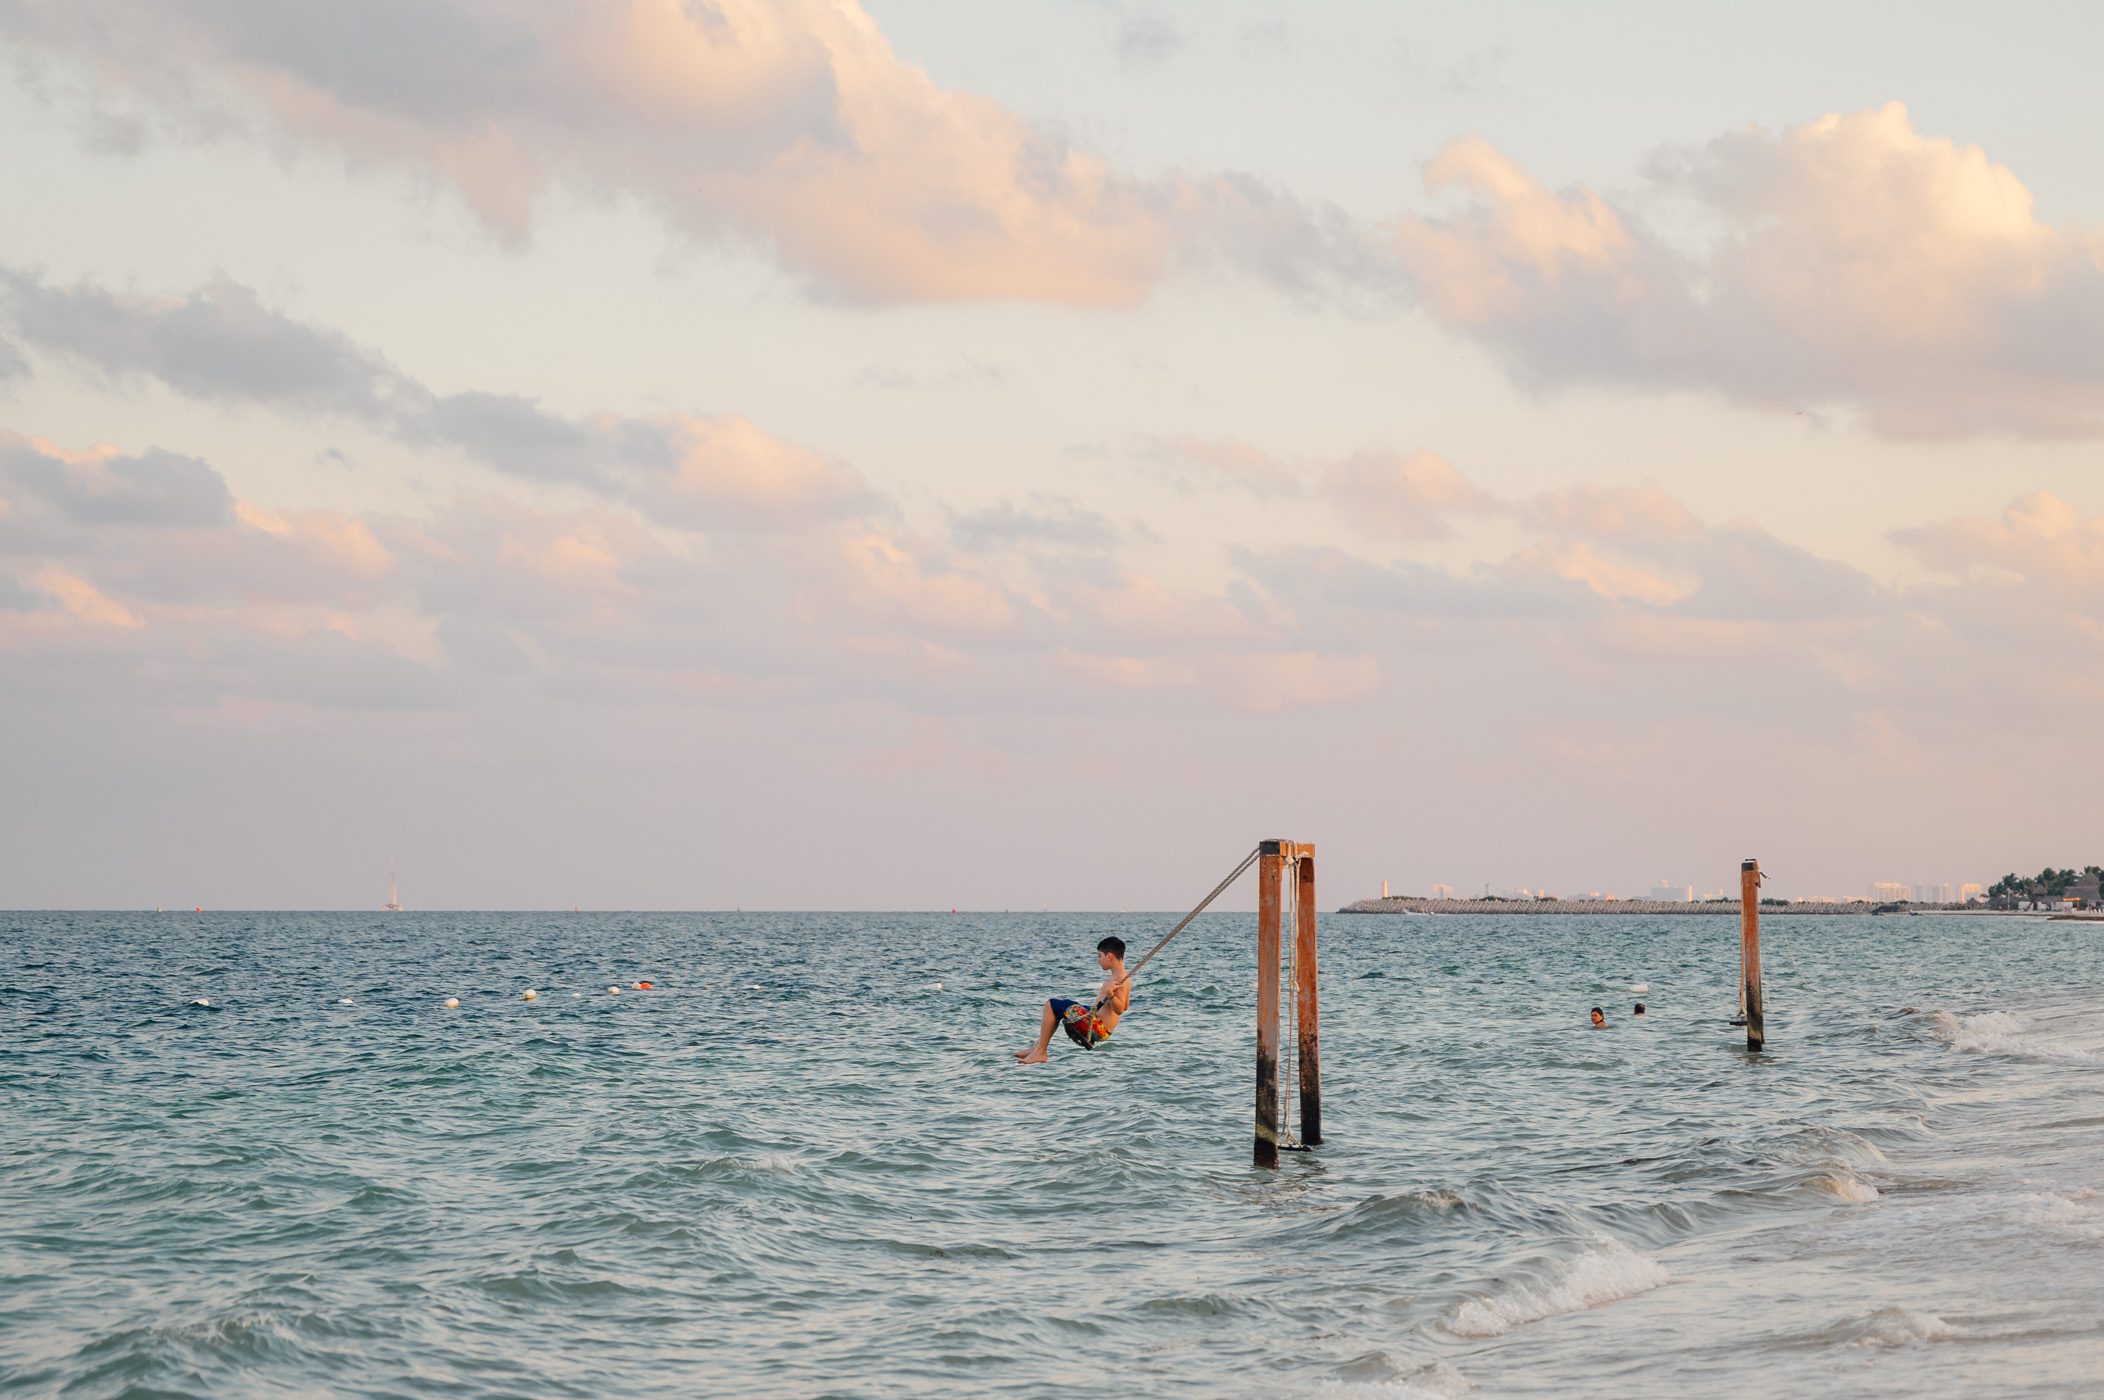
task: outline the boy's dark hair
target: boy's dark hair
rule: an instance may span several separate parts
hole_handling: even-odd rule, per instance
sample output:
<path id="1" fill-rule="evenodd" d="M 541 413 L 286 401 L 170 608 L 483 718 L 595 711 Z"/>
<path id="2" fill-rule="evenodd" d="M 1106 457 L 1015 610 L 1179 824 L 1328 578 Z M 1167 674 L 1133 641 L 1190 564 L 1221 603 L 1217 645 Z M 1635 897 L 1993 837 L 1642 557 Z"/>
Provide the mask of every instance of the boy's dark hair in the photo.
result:
<path id="1" fill-rule="evenodd" d="M 1645 1004 L 1641 1002 L 1637 1002 L 1634 1006 L 1634 1014 L 1645 1014 Z"/>
<path id="2" fill-rule="evenodd" d="M 1125 957 L 1126 946 L 1122 939 L 1112 936 L 1107 936 L 1101 940 L 1097 946 L 1097 952 L 1109 952 L 1121 960 Z"/>
<path id="3" fill-rule="evenodd" d="M 1594 1015 L 1604 1015 L 1602 1008 L 1598 1006 L 1594 1006 L 1591 1010 L 1589 1014 Z"/>

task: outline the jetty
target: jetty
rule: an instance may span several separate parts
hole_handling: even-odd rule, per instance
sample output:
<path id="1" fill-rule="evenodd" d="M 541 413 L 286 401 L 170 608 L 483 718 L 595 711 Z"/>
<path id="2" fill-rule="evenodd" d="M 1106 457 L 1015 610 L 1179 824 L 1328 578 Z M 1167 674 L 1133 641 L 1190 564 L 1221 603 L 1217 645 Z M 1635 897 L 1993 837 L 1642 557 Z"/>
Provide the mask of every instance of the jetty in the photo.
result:
<path id="1" fill-rule="evenodd" d="M 1360 900 L 1338 909 L 1341 914 L 1437 915 L 1474 914 L 1529 915 L 1563 914 L 1607 916 L 1680 915 L 1740 916 L 1740 900 L 1676 901 L 1636 899 L 1597 900 L 1468 898 L 1426 898 L 1395 896 Z M 1763 915 L 1869 916 L 1874 913 L 1939 912 L 1932 905 L 1916 910 L 1896 910 L 1866 902 L 1761 901 L 1759 908 Z M 1974 908 L 1963 912 L 1986 912 Z"/>

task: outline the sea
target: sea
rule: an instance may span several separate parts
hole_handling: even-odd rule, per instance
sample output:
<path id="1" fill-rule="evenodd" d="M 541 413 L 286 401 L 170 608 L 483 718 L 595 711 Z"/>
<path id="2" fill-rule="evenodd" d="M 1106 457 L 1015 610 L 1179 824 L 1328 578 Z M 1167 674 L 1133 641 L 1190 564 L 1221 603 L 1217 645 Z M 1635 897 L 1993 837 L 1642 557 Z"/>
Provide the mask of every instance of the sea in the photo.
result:
<path id="1" fill-rule="evenodd" d="M 1765 921 L 1767 1048 L 1753 1055 L 1735 1026 L 1738 921 L 1725 917 L 1322 916 L 1319 968 L 1324 1143 L 1253 1169 L 1254 916 L 1206 914 L 1146 969 L 1114 1038 L 1091 1052 L 1058 1039 L 1048 1065 L 1018 1066 L 1046 995 L 1087 996 L 1105 934 L 1142 951 L 1174 923 L 1168 914 L 0 913 L 0 1392 L 52 1396 L 827 1396 L 2094 1395 L 2104 1391 L 2104 925 L 2001 917 L 1788 917 Z"/>

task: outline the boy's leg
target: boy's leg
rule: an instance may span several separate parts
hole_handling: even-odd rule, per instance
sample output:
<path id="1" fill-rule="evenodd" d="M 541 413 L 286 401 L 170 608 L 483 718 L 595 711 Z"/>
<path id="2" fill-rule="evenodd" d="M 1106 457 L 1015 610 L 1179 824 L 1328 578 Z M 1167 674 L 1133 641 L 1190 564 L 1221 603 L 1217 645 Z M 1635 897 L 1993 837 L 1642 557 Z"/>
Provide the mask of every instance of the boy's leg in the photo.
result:
<path id="1" fill-rule="evenodd" d="M 1022 1063 L 1040 1063 L 1048 1061 L 1048 1049 L 1059 1019 L 1049 999 L 1044 1007 L 1039 1037 L 1034 1047 L 1030 1050 L 1015 1052 L 1015 1058 Z"/>

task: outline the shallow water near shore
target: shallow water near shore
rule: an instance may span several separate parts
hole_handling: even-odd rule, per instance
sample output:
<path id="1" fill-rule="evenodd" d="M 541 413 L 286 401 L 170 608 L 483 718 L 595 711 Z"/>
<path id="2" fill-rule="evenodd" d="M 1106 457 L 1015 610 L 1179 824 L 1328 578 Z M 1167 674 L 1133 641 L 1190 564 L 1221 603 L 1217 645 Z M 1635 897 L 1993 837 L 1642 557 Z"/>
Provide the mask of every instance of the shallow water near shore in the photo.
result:
<path id="1" fill-rule="evenodd" d="M 1091 1054 L 1060 1041 L 1048 1066 L 1015 1066 L 1046 994 L 1085 995 L 1103 933 L 1144 948 L 1174 920 L 1154 915 L 91 914 L 0 914 L 0 1390 L 71 1395 L 1030 1395 L 1060 1383 L 1149 1395 L 1683 1393 L 2094 1394 L 2104 1360 L 2104 926 L 1990 918 L 1790 918 L 1765 925 L 1770 1050 L 1750 1057 L 1732 1027 L 1737 925 L 1713 918 L 1323 917 L 1321 939 L 1325 1146 L 1251 1170 L 1253 918 L 1208 914 L 1148 971 L 1112 1044 Z"/>

